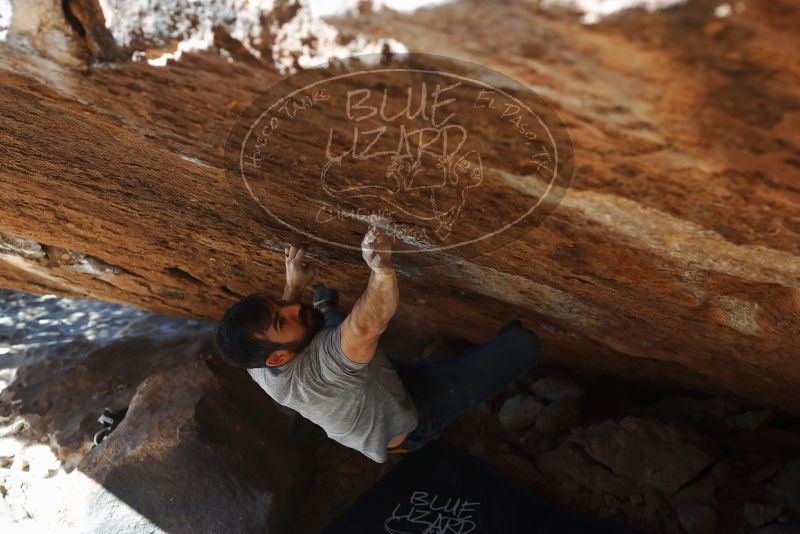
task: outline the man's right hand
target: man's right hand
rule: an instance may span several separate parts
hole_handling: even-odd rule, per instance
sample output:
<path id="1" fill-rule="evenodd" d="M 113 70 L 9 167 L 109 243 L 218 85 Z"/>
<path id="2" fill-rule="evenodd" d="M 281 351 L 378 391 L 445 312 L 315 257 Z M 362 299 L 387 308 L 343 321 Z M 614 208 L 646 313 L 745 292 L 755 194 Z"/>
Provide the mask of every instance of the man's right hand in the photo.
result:
<path id="1" fill-rule="evenodd" d="M 393 266 L 391 261 L 392 249 L 391 239 L 385 234 L 381 232 L 373 226 L 365 235 L 361 244 L 363 258 L 369 267 L 375 272 L 379 274 L 384 274 L 393 270 Z"/>

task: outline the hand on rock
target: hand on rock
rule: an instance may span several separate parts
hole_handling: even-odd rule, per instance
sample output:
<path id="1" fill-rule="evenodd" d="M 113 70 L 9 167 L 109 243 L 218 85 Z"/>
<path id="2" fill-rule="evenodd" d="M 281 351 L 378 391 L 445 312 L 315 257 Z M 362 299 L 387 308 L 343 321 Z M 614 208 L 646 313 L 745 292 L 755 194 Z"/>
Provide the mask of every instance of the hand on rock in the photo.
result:
<path id="1" fill-rule="evenodd" d="M 316 267 L 306 260 L 306 250 L 293 245 L 285 249 L 286 261 L 285 259 L 286 271 L 286 283 L 288 287 L 302 289 L 312 281 L 316 274 Z"/>
<path id="2" fill-rule="evenodd" d="M 363 258 L 369 267 L 375 272 L 379 274 L 383 274 L 394 270 L 393 265 L 391 260 L 392 250 L 391 238 L 373 226 L 365 235 L 361 244 Z"/>

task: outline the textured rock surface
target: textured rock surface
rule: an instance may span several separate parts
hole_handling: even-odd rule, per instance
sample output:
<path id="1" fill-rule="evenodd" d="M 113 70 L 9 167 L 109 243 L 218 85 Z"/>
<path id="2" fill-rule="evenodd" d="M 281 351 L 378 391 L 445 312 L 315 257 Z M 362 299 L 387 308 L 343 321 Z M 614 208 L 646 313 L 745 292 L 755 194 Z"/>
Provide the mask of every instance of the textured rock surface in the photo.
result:
<path id="1" fill-rule="evenodd" d="M 507 400 L 504 404 L 499 413 L 499 418 L 504 427 L 511 430 L 520 430 L 532 425 L 539 412 L 544 406 L 542 402 L 530 395 L 518 395 Z"/>
<path id="2" fill-rule="evenodd" d="M 676 428 L 653 421 L 627 416 L 619 422 L 609 421 L 577 430 L 570 436 L 570 441 L 581 445 L 592 458 L 609 467 L 616 473 L 638 481 L 642 484 L 654 486 L 667 494 L 672 494 L 715 460 L 716 456 L 713 445 L 699 435 L 682 432 Z"/>
<path id="3" fill-rule="evenodd" d="M 574 425 L 580 418 L 581 401 L 579 399 L 567 398 L 563 398 L 553 402 L 542 409 L 537 415 L 535 425 L 537 430 L 544 434 L 554 434 L 562 432 Z"/>
<path id="4" fill-rule="evenodd" d="M 0 305 L 0 387 L 10 384 L 12 421 L 0 416 L 0 524 L 10 520 L 12 531 L 51 532 L 130 531 L 178 530 L 164 525 L 200 508 L 216 520 L 229 522 L 231 506 L 247 507 L 264 495 L 247 489 L 252 479 L 239 473 L 236 460 L 270 450 L 258 442 L 261 436 L 273 437 L 290 467 L 294 453 L 313 450 L 313 458 L 305 458 L 301 468 L 313 471 L 313 479 L 303 492 L 291 532 L 312 534 L 319 532 L 400 459 L 380 464 L 327 438 L 322 430 L 300 416 L 293 419 L 291 447 L 287 448 L 272 421 L 267 430 L 257 417 L 275 412 L 273 403 L 244 375 L 242 382 L 212 364 L 208 373 L 202 360 L 160 373 L 140 387 L 129 424 L 89 455 L 102 455 L 91 470 L 107 483 L 105 489 L 82 470 L 88 463 L 66 475 L 50 451 L 63 454 L 82 433 L 84 445 L 99 426 L 86 428 L 98 405 L 127 403 L 138 380 L 154 366 L 175 364 L 194 348 L 203 353 L 207 345 L 191 343 L 197 325 L 108 304 L 3 292 Z M 494 398 L 476 407 L 446 430 L 441 439 L 482 458 L 521 483 L 570 508 L 624 523 L 646 532 L 683 532 L 682 519 L 693 529 L 707 528 L 715 514 L 719 532 L 749 532 L 751 523 L 765 524 L 766 532 L 792 532 L 800 515 L 790 504 L 796 500 L 800 430 L 796 420 L 778 415 L 756 430 L 729 425 L 730 420 L 755 411 L 753 406 L 736 407 L 707 398 L 689 397 L 686 391 L 538 367 Z M 672 435 L 679 425 L 685 438 L 699 429 L 721 448 L 720 459 L 672 494 L 649 484 L 663 475 L 638 476 L 642 454 L 653 454 L 649 439 L 617 439 L 618 457 L 630 457 L 630 470 L 608 455 L 570 439 L 590 433 L 597 435 L 597 424 L 619 431 L 622 414 L 663 414 L 648 421 L 653 435 Z M 583 390 L 584 407 L 576 426 L 556 435 L 541 435 L 533 426 L 521 431 L 505 429 L 501 421 L 502 405 L 542 379 L 551 384 L 555 376 Z M 225 480 L 207 458 L 216 457 L 233 475 L 214 496 L 224 497 L 232 487 L 239 487 L 245 502 L 233 505 L 226 497 L 204 502 L 203 481 Z M 413 359 L 433 345 L 443 354 L 462 350 L 461 343 L 410 339 L 405 335 L 406 356 Z M 131 473 L 157 471 L 147 480 L 159 482 L 163 473 L 152 467 L 155 448 L 163 470 L 176 476 L 154 491 Z M 281 476 L 264 476 L 263 485 L 279 493 Z M 142 407 L 159 401 L 145 422 L 141 420 Z M 160 339 L 163 350 L 140 338 L 148 334 Z M 187 491 L 164 495 L 178 481 Z M 683 459 L 667 458 L 660 463 L 680 466 Z M 206 532 L 222 525 L 210 521 L 199 530 Z M 274 453 L 253 460 L 258 463 L 274 461 Z M 703 412 L 702 418 L 693 418 L 689 405 Z M 682 456 L 686 449 L 675 446 L 673 454 Z M 52 392 L 40 384 L 52 380 Z M 132 468 L 130 458 L 144 460 Z M 47 405 L 45 418 L 36 414 Z M 169 498 L 169 508 L 157 508 Z M 75 390 L 64 386 L 74 379 Z M 18 440 L 16 452 L 8 447 Z"/>
<path id="5" fill-rule="evenodd" d="M 554 401 L 566 398 L 581 398 L 584 394 L 583 388 L 571 381 L 555 377 L 547 377 L 537 381 L 532 385 L 531 389 L 537 396 L 542 397 L 550 401 Z"/>
<path id="6" fill-rule="evenodd" d="M 296 499 L 308 473 L 299 450 L 292 446 L 280 414 L 271 406 L 259 412 L 246 400 L 259 393 L 231 373 L 226 377 L 211 372 L 206 362 L 199 360 L 153 374 L 139 386 L 124 420 L 101 445 L 89 453 L 70 476 L 77 482 L 65 504 L 66 521 L 77 525 L 82 532 L 232 532 L 285 532 Z"/>
<path id="7" fill-rule="evenodd" d="M 496 5 L 466 2 L 399 17 L 384 13 L 340 23 L 341 29 L 412 43 L 416 50 L 463 57 L 507 73 L 549 99 L 569 126 L 576 149 L 576 177 L 556 213 L 513 247 L 444 267 L 405 273 L 396 328 L 484 339 L 513 314 L 543 336 L 543 362 L 739 395 L 800 414 L 798 346 L 800 342 L 800 193 L 797 188 L 800 103 L 794 31 L 800 18 L 796 5 L 784 1 L 746 4 L 746 11 L 717 19 L 713 2 L 699 0 L 660 13 L 630 12 L 590 27 L 581 26 L 574 14 L 541 10 L 527 1 Z M 280 292 L 283 232 L 246 218 L 226 189 L 222 168 L 225 137 L 236 117 L 258 92 L 280 79 L 277 73 L 256 62 L 230 61 L 211 51 L 188 55 L 162 69 L 139 63 L 74 70 L 24 49 L 0 44 L 0 155 L 5 163 L 0 177 L 0 286 L 104 299 L 187 317 L 215 318 L 234 300 L 258 288 Z M 341 252 L 313 249 L 323 281 L 343 289 L 344 304 L 350 304 L 363 284 L 367 271 L 342 262 Z M 305 179 L 287 170 L 273 178 L 278 191 L 290 182 Z"/>
<path id="8" fill-rule="evenodd" d="M 211 324 L 199 322 L 189 322 L 145 314 L 133 318 L 128 312 L 116 329 L 108 326 L 119 309 L 103 309 L 105 317 L 85 320 L 87 324 L 99 324 L 97 329 L 115 332 L 121 336 L 104 343 L 87 339 L 66 340 L 64 333 L 23 331 L 16 329 L 25 322 L 12 322 L 7 329 L 0 326 L 0 339 L 8 339 L 10 343 L 28 344 L 29 348 L 20 354 L 3 355 L 2 369 L 17 368 L 11 383 L 4 386 L 0 392 L 0 428 L 5 438 L 16 434 L 16 438 L 36 441 L 43 435 L 67 470 L 72 470 L 89 449 L 93 435 L 101 428 L 96 420 L 106 406 L 115 411 L 127 407 L 138 385 L 154 371 L 196 359 L 212 350 Z M 9 432 L 15 425 L 22 425 L 24 433 Z M 67 320 L 71 317 L 65 311 L 58 320 Z M 15 298 L 7 292 L 0 292 L 2 298 Z M 54 322 L 45 316 L 41 319 L 45 324 Z M 79 311 L 74 313 L 85 316 L 87 312 Z M 8 302 L 3 312 L 10 312 Z"/>
<path id="9" fill-rule="evenodd" d="M 308 444 L 290 435 L 290 421 L 244 372 L 211 359 L 213 324 L 154 315 L 115 304 L 0 291 L 0 525 L 0 530 L 35 532 L 192 532 L 265 531 L 268 522 L 274 531 L 286 531 L 313 465 Z M 124 420 L 98 448 L 91 448 L 93 436 L 102 428 L 97 419 L 105 406 L 115 411 L 130 408 Z"/>

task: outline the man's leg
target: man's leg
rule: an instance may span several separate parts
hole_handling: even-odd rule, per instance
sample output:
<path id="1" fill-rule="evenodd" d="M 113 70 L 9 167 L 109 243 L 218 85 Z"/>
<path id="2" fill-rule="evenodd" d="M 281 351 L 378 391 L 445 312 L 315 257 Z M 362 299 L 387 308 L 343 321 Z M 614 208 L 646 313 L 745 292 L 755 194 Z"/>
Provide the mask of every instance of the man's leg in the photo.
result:
<path id="1" fill-rule="evenodd" d="M 347 314 L 338 309 L 338 293 L 335 289 L 329 288 L 322 284 L 317 284 L 314 288 L 314 293 L 312 297 L 312 304 L 314 308 L 322 312 L 324 316 L 325 326 L 329 327 L 334 326 L 338 326 L 345 319 Z"/>
<path id="2" fill-rule="evenodd" d="M 347 315 L 343 312 L 337 309 L 333 309 L 335 310 L 330 310 L 324 313 L 325 326 L 329 327 L 332 326 L 337 326 L 343 322 Z"/>
<path id="3" fill-rule="evenodd" d="M 419 414 L 420 424 L 398 448 L 409 450 L 414 450 L 433 440 L 454 420 L 475 406 L 488 399 L 506 387 L 513 381 L 522 377 L 538 362 L 540 345 L 538 337 L 515 320 L 503 327 L 498 334 L 487 343 L 446 361 L 418 364 L 395 363 L 398 373 L 412 396 Z"/>

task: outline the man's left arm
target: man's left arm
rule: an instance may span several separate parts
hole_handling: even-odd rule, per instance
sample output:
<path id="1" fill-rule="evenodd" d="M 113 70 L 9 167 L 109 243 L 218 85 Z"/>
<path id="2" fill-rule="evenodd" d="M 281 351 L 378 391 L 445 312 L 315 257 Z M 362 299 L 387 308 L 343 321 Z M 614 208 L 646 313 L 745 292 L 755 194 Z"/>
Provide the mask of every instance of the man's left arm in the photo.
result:
<path id="1" fill-rule="evenodd" d="M 285 249 L 286 281 L 282 300 L 290 302 L 299 302 L 305 287 L 310 284 L 316 274 L 316 267 L 306 261 L 306 251 L 293 245 Z"/>

